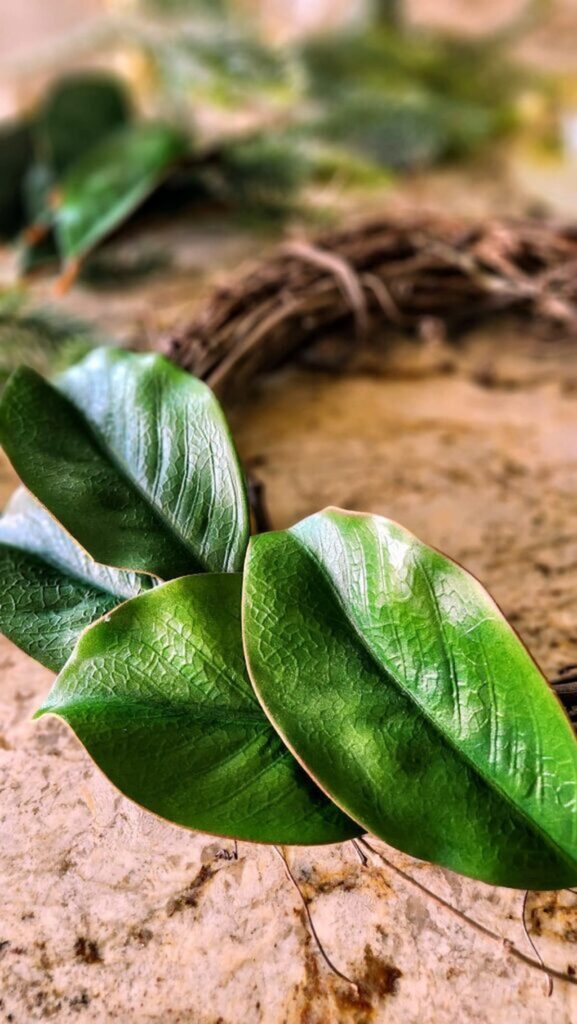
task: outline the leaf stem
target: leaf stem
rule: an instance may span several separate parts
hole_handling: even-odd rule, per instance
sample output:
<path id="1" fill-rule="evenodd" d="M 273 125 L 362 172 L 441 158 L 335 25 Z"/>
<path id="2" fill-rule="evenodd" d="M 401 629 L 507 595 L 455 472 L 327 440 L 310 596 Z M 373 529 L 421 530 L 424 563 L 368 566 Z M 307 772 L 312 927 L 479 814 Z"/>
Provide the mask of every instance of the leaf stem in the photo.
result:
<path id="1" fill-rule="evenodd" d="M 265 486 L 263 482 L 252 475 L 248 475 L 248 494 L 249 506 L 253 521 L 256 534 L 268 532 L 272 530 L 272 526 L 265 495 Z"/>
<path id="2" fill-rule="evenodd" d="M 329 970 L 349 985 L 355 988 L 358 993 L 359 987 L 357 983 L 348 977 L 338 969 L 329 957 L 324 948 L 321 942 L 315 927 L 309 907 L 308 902 L 291 870 L 286 856 L 279 846 L 274 845 L 274 849 L 282 860 L 287 876 L 297 891 L 302 901 L 310 931 L 314 939 L 320 953 Z"/>
<path id="3" fill-rule="evenodd" d="M 531 947 L 542 966 L 546 970 L 546 966 L 540 953 L 528 930 L 526 918 L 527 905 L 529 894 L 528 889 L 524 894 L 522 906 L 521 919 L 524 932 L 527 941 Z M 551 997 L 553 990 L 553 979 L 550 973 L 547 970 L 547 986 L 546 993 L 547 997 Z"/>
<path id="4" fill-rule="evenodd" d="M 401 877 L 404 881 L 417 888 L 428 897 L 450 912 L 462 921 L 505 949 L 510 955 L 526 965 L 553 978 L 572 984 L 577 986 L 577 976 L 573 976 L 546 965 L 525 954 L 515 946 L 511 940 L 503 937 L 456 907 L 439 895 L 431 890 L 386 857 L 381 851 L 377 850 L 363 837 L 356 841 L 377 857 L 391 870 Z"/>
<path id="5" fill-rule="evenodd" d="M 355 839 L 352 839 L 351 842 L 356 852 L 363 867 L 367 867 L 369 863 L 368 858 Z"/>

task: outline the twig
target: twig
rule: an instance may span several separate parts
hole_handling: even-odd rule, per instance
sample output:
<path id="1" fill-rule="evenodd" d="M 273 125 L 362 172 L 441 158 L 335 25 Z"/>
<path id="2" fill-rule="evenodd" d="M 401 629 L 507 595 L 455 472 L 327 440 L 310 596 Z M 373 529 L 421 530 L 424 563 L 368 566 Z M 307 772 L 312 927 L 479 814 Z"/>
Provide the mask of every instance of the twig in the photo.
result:
<path id="1" fill-rule="evenodd" d="M 305 912 L 310 930 L 322 957 L 328 968 L 337 976 L 349 985 L 359 991 L 359 987 L 357 983 L 349 978 L 336 967 L 327 954 L 321 942 L 313 922 L 308 903 L 291 870 L 287 859 L 281 848 L 275 845 L 274 848 L 283 863 L 288 878 L 297 891 L 301 899 Z"/>
<path id="2" fill-rule="evenodd" d="M 574 667 L 568 666 L 566 670 L 557 677 L 550 681 L 553 689 L 555 693 L 563 705 L 572 722 L 577 726 L 577 672 L 569 671 Z"/>
<path id="3" fill-rule="evenodd" d="M 382 852 L 377 850 L 363 837 L 357 841 L 367 849 L 407 883 L 417 888 L 424 894 L 457 917 L 461 922 L 474 929 L 506 950 L 510 955 L 526 965 L 549 976 L 577 986 L 577 976 L 573 976 L 544 964 L 528 956 L 518 949 L 512 941 L 503 937 L 456 907 L 441 896 L 431 890 L 391 861 Z"/>
<path id="4" fill-rule="evenodd" d="M 250 474 L 248 477 L 248 498 L 250 510 L 253 518 L 256 533 L 258 534 L 271 531 L 272 526 L 265 495 L 265 486 L 263 482 Z"/>
<path id="5" fill-rule="evenodd" d="M 349 262 L 340 256 L 305 242 L 293 242 L 285 244 L 284 249 L 286 253 L 320 268 L 333 274 L 345 298 L 348 302 L 355 318 L 360 335 L 365 335 L 368 325 L 368 312 L 366 299 L 362 286 L 354 269 Z"/>
<path id="6" fill-rule="evenodd" d="M 547 972 L 547 982 L 546 993 L 547 997 L 551 997 L 553 990 L 553 979 L 547 969 L 543 959 L 535 943 L 531 937 L 527 924 L 526 915 L 529 891 L 526 891 L 523 897 L 521 919 L 524 932 L 527 941 L 543 967 Z"/>
<path id="7" fill-rule="evenodd" d="M 351 842 L 356 852 L 363 867 L 367 866 L 369 862 L 367 857 L 360 847 L 358 843 L 355 839 L 352 839 Z"/>

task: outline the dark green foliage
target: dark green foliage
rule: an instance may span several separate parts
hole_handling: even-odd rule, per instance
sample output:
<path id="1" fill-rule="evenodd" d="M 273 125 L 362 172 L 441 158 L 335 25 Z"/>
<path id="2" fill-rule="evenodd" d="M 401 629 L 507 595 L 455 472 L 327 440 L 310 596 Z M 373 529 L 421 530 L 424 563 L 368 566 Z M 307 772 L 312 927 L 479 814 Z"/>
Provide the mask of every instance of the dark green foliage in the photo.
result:
<path id="1" fill-rule="evenodd" d="M 82 630 L 124 600 L 150 588 L 152 580 L 148 577 L 112 569 L 94 562 L 45 509 L 38 505 L 24 489 L 19 489 L 13 496 L 0 522 L 0 616 L 5 634 L 16 644 L 46 667 L 58 672 L 64 666 Z"/>
<path id="2" fill-rule="evenodd" d="M 311 163 L 301 142 L 297 139 L 293 141 L 287 136 L 263 135 L 223 146 L 217 165 L 207 171 L 206 180 L 209 194 L 233 206 L 242 214 L 278 217 L 285 216 L 292 207 L 295 194 L 310 177 Z"/>
<path id="3" fill-rule="evenodd" d="M 107 74 L 96 72 L 85 72 L 81 74 L 65 76 L 54 83 L 44 100 L 36 117 L 35 134 L 38 155 L 43 164 L 50 168 L 54 180 L 58 180 L 68 168 L 101 140 L 128 122 L 131 116 L 131 105 L 128 94 L 119 79 Z"/>
<path id="4" fill-rule="evenodd" d="M 16 123 L 0 124 L 0 240 L 9 240 L 20 231 L 26 220 L 25 200 L 22 190 L 22 182 L 33 156 L 33 138 L 31 126 L 27 121 Z"/>
<path id="5" fill-rule="evenodd" d="M 308 70 L 311 94 L 317 99 L 319 110 L 316 126 L 318 132 L 347 145 L 382 164 L 397 169 L 434 164 L 442 159 L 462 157 L 512 126 L 515 118 L 514 104 L 524 77 L 498 49 L 485 43 L 471 43 L 410 33 L 400 34 L 381 29 L 355 35 L 325 37 L 308 43 L 303 50 L 303 61 Z"/>
<path id="6" fill-rule="evenodd" d="M 420 168 L 473 153 L 515 126 L 517 98 L 530 77 L 516 68 L 496 41 L 462 41 L 403 29 L 400 3 L 375 4 L 370 27 L 313 39 L 303 44 L 281 48 L 262 42 L 246 26 L 224 15 L 222 5 L 192 4 L 189 9 L 204 11 L 192 30 L 188 21 L 176 18 L 173 29 L 146 38 L 141 44 L 156 74 L 164 109 L 171 109 L 172 126 L 131 123 L 131 106 L 122 83 L 113 76 L 90 72 L 68 76 L 54 84 L 29 124 L 8 129 L 0 150 L 12 149 L 0 177 L 0 232 L 11 236 L 27 223 L 35 225 L 22 246 L 22 269 L 30 272 L 58 259 L 69 265 L 65 280 L 70 281 L 80 262 L 146 204 L 168 216 L 212 204 L 222 205 L 254 224 L 273 225 L 299 207 L 297 198 L 305 185 L 338 175 L 340 182 L 375 185 L 384 174 Z M 205 147 L 192 127 L 197 107 L 218 115 L 222 127 Z M 234 127 L 236 116 L 251 126 L 239 135 Z M 190 5 L 167 3 L 161 9 L 186 11 Z"/>

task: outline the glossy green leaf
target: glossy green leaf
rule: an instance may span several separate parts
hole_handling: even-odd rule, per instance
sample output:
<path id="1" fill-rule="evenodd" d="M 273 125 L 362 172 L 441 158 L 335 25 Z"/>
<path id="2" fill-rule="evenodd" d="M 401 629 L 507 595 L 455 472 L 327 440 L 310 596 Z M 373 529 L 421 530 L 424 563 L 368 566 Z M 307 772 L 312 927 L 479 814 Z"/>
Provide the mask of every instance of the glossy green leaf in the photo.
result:
<path id="1" fill-rule="evenodd" d="M 115 76 L 99 71 L 86 71 L 76 74 L 65 75 L 56 81 L 44 99 L 36 117 L 35 134 L 39 155 L 57 177 L 67 170 L 72 164 L 103 139 L 128 122 L 131 112 L 131 106 L 127 92 L 122 82 Z"/>
<path id="2" fill-rule="evenodd" d="M 577 741 L 566 716 L 531 657 L 482 586 L 461 567 L 425 545 L 399 525 L 380 517 L 327 509 L 287 531 L 262 535 L 252 539 L 247 562 L 244 607 L 246 653 L 254 686 L 271 720 L 316 781 L 352 818 L 399 849 L 494 884 L 542 889 L 574 885 L 577 881 Z"/>
<path id="3" fill-rule="evenodd" d="M 0 440 L 22 481 L 96 561 L 112 566 L 151 573 L 164 579 L 200 571 L 235 571 L 243 565 L 249 522 L 244 481 L 222 411 L 209 388 L 162 357 L 154 354 L 137 355 L 110 348 L 98 349 L 58 378 L 58 387 L 52 386 L 33 371 L 22 367 L 8 380 L 0 404 Z"/>
<path id="4" fill-rule="evenodd" d="M 19 489 L 13 496 L 0 522 L 0 631 L 43 665 L 58 672 L 67 660 L 81 631 L 121 602 L 151 587 L 152 580 L 95 563 L 25 490 Z"/>
<path id="5" fill-rule="evenodd" d="M 261 842 L 308 844 L 339 842 L 358 834 L 358 827 L 325 798 L 283 745 L 256 700 L 244 664 L 240 621 L 241 577 L 235 574 L 206 574 L 173 581 L 126 603 L 85 632 L 39 714 L 53 712 L 66 719 L 97 764 L 121 791 L 142 806 L 175 823 L 214 834 Z"/>
<path id="6" fill-rule="evenodd" d="M 176 163 L 187 154 L 188 145 L 186 137 L 167 124 L 143 123 L 122 129 L 90 149 L 82 159 L 73 165 L 60 184 L 58 206 L 55 212 L 56 234 L 61 253 L 67 262 L 82 257 L 122 224 L 143 202 L 166 176 Z"/>

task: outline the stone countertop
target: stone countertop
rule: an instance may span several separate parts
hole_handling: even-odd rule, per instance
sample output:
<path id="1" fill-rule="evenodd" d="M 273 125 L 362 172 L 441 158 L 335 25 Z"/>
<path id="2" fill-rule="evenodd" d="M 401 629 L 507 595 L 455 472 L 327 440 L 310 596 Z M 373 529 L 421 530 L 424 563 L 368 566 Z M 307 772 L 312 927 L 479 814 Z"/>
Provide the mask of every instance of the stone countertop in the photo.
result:
<path id="1" fill-rule="evenodd" d="M 234 844 L 170 826 L 130 804 L 105 781 L 67 727 L 54 718 L 30 719 L 51 684 L 51 676 L 4 640 L 0 642 L 0 810 L 2 909 L 0 920 L 0 1019 L 25 1024 L 36 1020 L 205 1024 L 444 1024 L 463 1022 L 570 1024 L 577 1014 L 577 988 L 557 981 L 548 999 L 544 977 L 519 963 L 381 865 L 361 866 L 352 846 L 288 849 L 287 854 L 327 951 L 339 969 L 361 984 L 357 992 L 326 969 L 307 928 L 302 905 L 274 850 L 242 843 L 234 860 Z M 477 573 L 489 587 L 550 675 L 577 657 L 577 352 L 562 343 L 533 342 L 512 329 L 476 333 L 457 348 L 399 343 L 365 369 L 344 378 L 292 368 L 256 385 L 248 403 L 231 414 L 242 456 L 264 482 L 274 526 L 281 527 L 329 503 L 375 511 L 395 517 Z M 432 889 L 532 954 L 520 922 L 523 893 L 490 888 L 387 850 L 391 858 Z M 527 919 L 541 954 L 560 970 L 577 969 L 577 898 L 567 892 L 529 895 Z M 0 486 L 3 499 L 14 483 L 10 469 L 1 463 Z"/>

